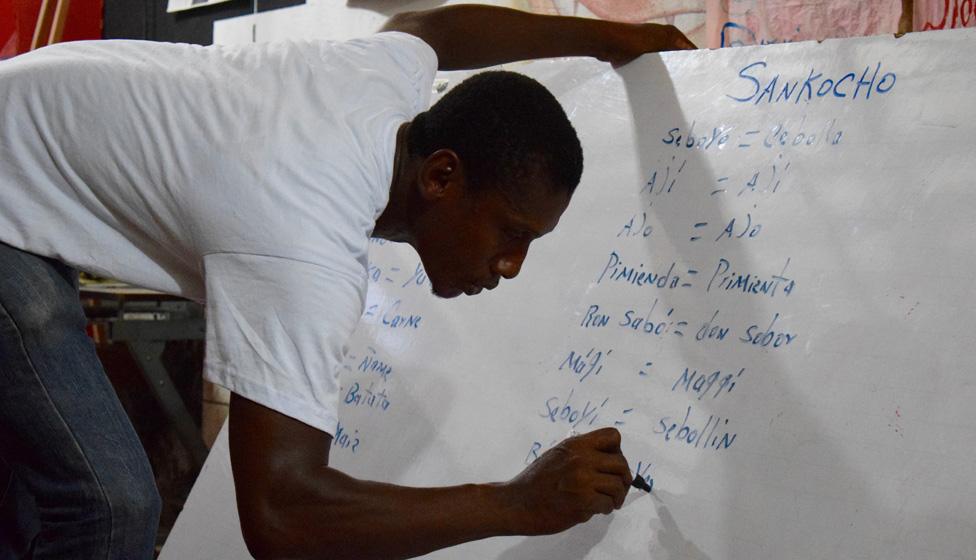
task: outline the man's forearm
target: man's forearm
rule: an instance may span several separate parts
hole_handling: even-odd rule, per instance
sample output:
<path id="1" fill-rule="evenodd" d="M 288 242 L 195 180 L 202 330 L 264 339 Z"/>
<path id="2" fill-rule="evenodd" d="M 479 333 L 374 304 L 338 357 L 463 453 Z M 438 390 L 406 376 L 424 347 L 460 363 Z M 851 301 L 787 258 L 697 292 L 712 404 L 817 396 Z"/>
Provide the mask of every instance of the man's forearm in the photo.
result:
<path id="1" fill-rule="evenodd" d="M 440 70 L 480 68 L 519 60 L 567 56 L 590 56 L 616 63 L 623 63 L 643 52 L 683 48 L 682 40 L 693 47 L 677 30 L 669 26 L 635 25 L 583 18 L 539 15 L 506 8 L 475 5 L 459 5 L 421 12 L 409 12 L 393 16 L 382 29 L 401 31 L 420 37 L 437 52 Z M 673 46 L 676 40 L 680 46 Z"/>
<path id="2" fill-rule="evenodd" d="M 569 438 L 547 451 L 514 478 L 502 484 L 476 484 L 439 488 L 411 488 L 358 480 L 327 466 L 332 439 L 328 434 L 233 393 L 230 404 L 229 445 L 242 532 L 251 553 L 258 558 L 406 558 L 464 542 L 492 536 L 549 534 L 562 531 L 599 513 L 609 513 L 623 504 L 632 476 L 620 449 L 620 433 L 609 428 Z"/>
<path id="3" fill-rule="evenodd" d="M 326 433 L 235 394 L 230 398 L 229 445 L 242 532 L 249 549 L 256 558 L 406 558 L 470 540 L 516 532 L 532 532 L 533 516 L 525 515 L 520 500 L 528 493 L 510 484 L 475 484 L 441 488 L 410 488 L 356 479 L 328 466 L 332 438 Z"/>
<path id="4" fill-rule="evenodd" d="M 251 520 L 259 527 L 244 527 L 252 553 L 258 558 L 317 558 L 384 559 L 413 557 L 464 542 L 512 533 L 516 509 L 502 485 L 484 484 L 437 488 L 411 488 L 355 479 L 329 467 L 322 467 L 306 474 L 290 477 L 257 509 L 263 513 Z"/>

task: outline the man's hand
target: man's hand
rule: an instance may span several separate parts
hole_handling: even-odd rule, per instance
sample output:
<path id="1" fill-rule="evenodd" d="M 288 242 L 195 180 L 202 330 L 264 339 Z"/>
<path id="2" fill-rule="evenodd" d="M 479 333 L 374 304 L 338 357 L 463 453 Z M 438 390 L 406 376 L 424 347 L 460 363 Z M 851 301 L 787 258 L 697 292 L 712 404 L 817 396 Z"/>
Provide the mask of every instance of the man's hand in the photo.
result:
<path id="1" fill-rule="evenodd" d="M 630 24 L 584 18 L 539 15 L 506 8 L 480 5 L 457 5 L 419 12 L 408 12 L 395 15 L 382 27 L 381 31 L 399 31 L 417 36 L 430 45 L 437 54 L 441 70 L 471 69 L 528 59 L 570 56 L 592 56 L 618 66 L 627 63 L 642 54 L 673 50 L 694 49 L 694 45 L 675 26 L 652 24 Z"/>
<path id="2" fill-rule="evenodd" d="M 518 522 L 515 533 L 531 535 L 548 534 L 559 532 L 586 521 L 596 514 L 607 514 L 621 507 L 629 489 L 632 478 L 627 462 L 620 450 L 620 434 L 615 428 L 605 428 L 583 435 L 571 437 L 546 452 L 516 477 L 504 485 L 515 497 L 524 516 Z"/>
<path id="3" fill-rule="evenodd" d="M 412 488 L 356 479 L 327 466 L 332 437 L 323 432 L 234 394 L 230 406 L 230 454 L 243 536 L 251 553 L 258 558 L 392 559 L 413 557 L 460 543 L 493 536 L 555 533 L 584 521 L 596 513 L 609 513 L 622 504 L 630 482 L 630 473 L 619 449 L 620 435 L 615 429 L 605 429 L 565 440 L 507 483 L 475 484 L 436 488 Z"/>
<path id="4" fill-rule="evenodd" d="M 697 48 L 679 29 L 672 25 L 664 25 L 648 23 L 634 25 L 620 24 L 616 36 L 616 41 L 613 41 L 605 57 L 598 57 L 602 60 L 611 63 L 615 68 L 630 62 L 643 54 L 676 50 L 693 50 Z"/>

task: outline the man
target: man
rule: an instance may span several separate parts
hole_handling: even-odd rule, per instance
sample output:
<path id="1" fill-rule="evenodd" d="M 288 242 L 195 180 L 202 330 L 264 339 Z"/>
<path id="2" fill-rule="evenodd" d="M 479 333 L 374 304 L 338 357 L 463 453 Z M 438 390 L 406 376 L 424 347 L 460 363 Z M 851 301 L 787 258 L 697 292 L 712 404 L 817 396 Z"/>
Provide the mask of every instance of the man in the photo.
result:
<path id="1" fill-rule="evenodd" d="M 364 306 L 367 239 L 371 234 L 414 246 L 438 296 L 471 295 L 517 275 L 531 241 L 553 230 L 579 180 L 583 162 L 576 134 L 552 95 L 532 80 L 509 73 L 490 73 L 468 80 L 426 113 L 435 69 L 477 68 L 525 58 L 588 54 L 620 65 L 645 52 L 694 47 L 673 27 L 538 16 L 486 6 L 460 6 L 396 16 L 374 37 L 342 43 L 313 42 L 209 48 L 129 42 L 100 42 L 50 47 L 0 64 L 0 166 L 0 453 L 9 472 L 1 511 L 13 512 L 3 528 L 1 554 L 39 558 L 150 558 L 159 505 L 146 458 L 98 363 L 77 301 L 75 268 L 206 302 L 208 315 L 206 377 L 231 389 L 230 447 L 242 527 L 248 547 L 257 558 L 402 558 L 492 535 L 553 533 L 621 506 L 631 478 L 615 429 L 567 439 L 509 482 L 420 489 L 358 480 L 327 466 L 336 421 L 337 365 Z"/>

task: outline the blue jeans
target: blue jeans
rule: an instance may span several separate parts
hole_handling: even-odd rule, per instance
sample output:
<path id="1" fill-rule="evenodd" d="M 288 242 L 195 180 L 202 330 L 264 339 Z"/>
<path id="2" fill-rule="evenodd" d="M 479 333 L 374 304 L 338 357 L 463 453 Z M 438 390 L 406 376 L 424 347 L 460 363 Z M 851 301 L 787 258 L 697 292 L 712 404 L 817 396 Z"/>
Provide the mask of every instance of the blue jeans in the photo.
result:
<path id="1" fill-rule="evenodd" d="M 86 321 L 79 301 L 76 271 L 56 261 L 33 255 L 0 243 L 0 560 L 22 558 L 45 559 L 152 559 L 161 503 L 146 454 L 97 357 L 94 345 L 85 332 Z"/>

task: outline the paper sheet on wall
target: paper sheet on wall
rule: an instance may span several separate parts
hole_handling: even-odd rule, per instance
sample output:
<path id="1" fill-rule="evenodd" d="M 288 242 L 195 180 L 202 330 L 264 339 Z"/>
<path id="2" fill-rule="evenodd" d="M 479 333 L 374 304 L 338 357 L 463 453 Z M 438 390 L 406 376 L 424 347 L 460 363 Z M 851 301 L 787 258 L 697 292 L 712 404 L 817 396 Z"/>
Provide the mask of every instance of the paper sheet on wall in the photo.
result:
<path id="1" fill-rule="evenodd" d="M 483 296 L 447 301 L 434 299 L 416 255 L 407 247 L 379 242 L 371 248 L 367 305 L 342 373 L 341 422 L 331 453 L 333 465 L 356 477 L 420 486 L 507 480 L 572 430 L 617 426 L 632 470 L 654 485 L 651 496 L 634 491 L 622 510 L 551 537 L 490 539 L 432 554 L 430 558 L 779 559 L 860 558 L 962 560 L 976 551 L 976 480 L 971 475 L 976 423 L 970 409 L 976 397 L 974 242 L 976 109 L 972 103 L 976 60 L 964 54 L 976 46 L 976 31 L 960 30 L 912 35 L 650 55 L 618 71 L 591 60 L 548 61 L 512 67 L 544 82 L 564 105 L 583 141 L 587 165 L 580 188 L 555 233 L 534 243 L 520 277 Z M 164 560 L 242 558 L 226 444 L 221 437 L 163 553 Z"/>
<path id="2" fill-rule="evenodd" d="M 901 12 L 901 0 L 869 0 L 862 2 L 843 0 L 811 0 L 803 2 L 771 2 L 767 0 L 633 0 L 623 1 L 585 0 L 499 0 L 474 3 L 504 6 L 542 14 L 597 18 L 634 23 L 647 22 L 675 25 L 697 45 L 709 48 L 769 44 L 896 33 Z M 215 43 L 263 41 L 271 37 L 296 39 L 311 36 L 345 39 L 374 32 L 390 16 L 401 11 L 426 9 L 466 2 L 456 1 L 419 0 L 408 4 L 393 4 L 379 0 L 364 0 L 351 4 L 335 0 L 310 0 L 308 4 L 261 14 L 224 20 L 215 24 Z M 925 29 L 930 29 L 939 22 L 942 0 L 919 1 L 916 5 L 916 20 L 936 21 Z M 962 23 L 968 23 L 972 5 L 964 3 L 964 9 L 949 10 L 950 17 L 939 28 L 963 27 Z M 256 21 L 262 22 L 258 32 Z"/>
<path id="3" fill-rule="evenodd" d="M 711 48 L 791 42 L 895 33 L 902 8 L 900 0 L 869 0 L 854 2 L 847 0 L 810 0 L 786 2 L 779 0 L 524 0 L 520 8 L 539 13 L 581 16 L 636 23 L 649 22 L 674 25 L 699 46 Z"/>
<path id="4" fill-rule="evenodd" d="M 709 3 L 709 18 L 708 45 L 712 47 L 722 47 L 769 44 L 896 33 L 902 10 L 901 0 L 870 0 L 854 2 L 847 0 L 810 0 L 786 2 L 779 0 L 718 0 Z"/>

